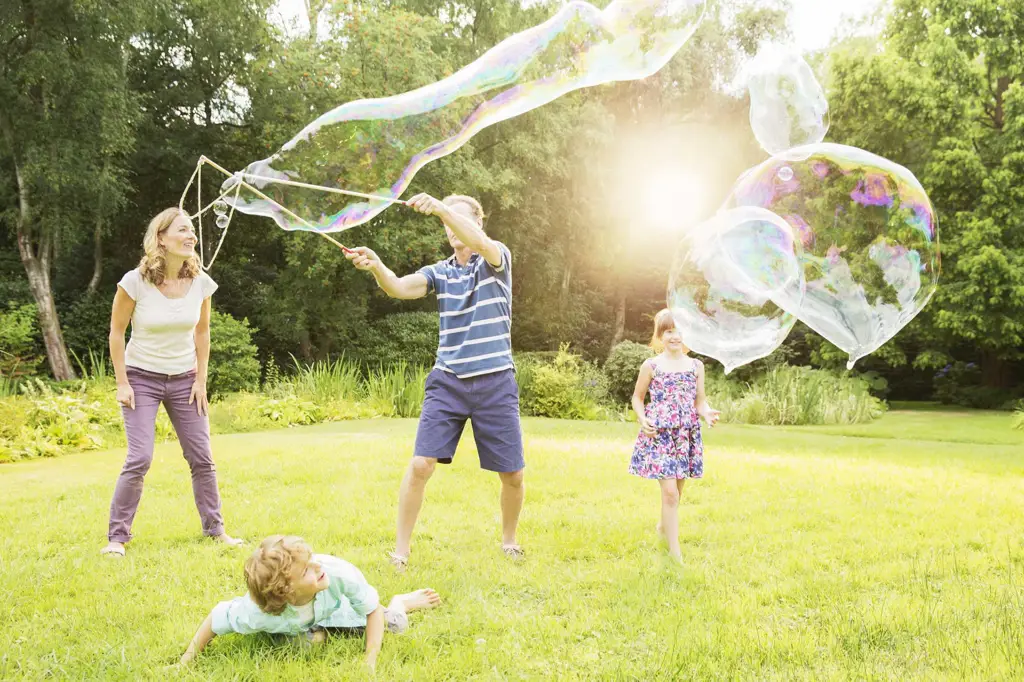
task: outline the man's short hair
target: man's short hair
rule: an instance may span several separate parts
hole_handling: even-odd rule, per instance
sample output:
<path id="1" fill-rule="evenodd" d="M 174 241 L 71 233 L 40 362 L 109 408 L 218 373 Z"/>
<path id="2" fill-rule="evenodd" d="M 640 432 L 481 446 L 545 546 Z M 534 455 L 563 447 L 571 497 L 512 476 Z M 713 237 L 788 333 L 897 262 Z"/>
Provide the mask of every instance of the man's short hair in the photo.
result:
<path id="1" fill-rule="evenodd" d="M 478 200 L 468 195 L 462 195 L 455 194 L 447 196 L 443 199 L 443 203 L 449 206 L 452 206 L 458 203 L 462 203 L 470 207 L 473 215 L 482 225 L 485 218 L 486 217 L 482 206 Z"/>

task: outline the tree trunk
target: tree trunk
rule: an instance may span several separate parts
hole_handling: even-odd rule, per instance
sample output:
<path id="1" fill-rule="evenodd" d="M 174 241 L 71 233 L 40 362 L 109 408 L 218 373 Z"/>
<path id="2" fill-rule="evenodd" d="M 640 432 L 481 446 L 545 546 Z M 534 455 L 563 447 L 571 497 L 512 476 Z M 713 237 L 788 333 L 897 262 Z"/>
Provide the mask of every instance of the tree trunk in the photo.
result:
<path id="1" fill-rule="evenodd" d="M 325 4 L 324 0 L 305 0 L 304 6 L 309 26 L 308 37 L 313 44 L 318 43 L 318 28 L 319 18 Z"/>
<path id="2" fill-rule="evenodd" d="M 570 287 L 572 275 L 570 265 L 566 262 L 560 291 L 560 306 L 563 311 L 568 308 L 570 300 Z"/>
<path id="3" fill-rule="evenodd" d="M 990 351 L 984 351 L 981 360 L 982 383 L 985 387 L 1004 389 L 1010 387 L 1010 379 L 1009 364 L 994 353 Z"/>
<path id="4" fill-rule="evenodd" d="M 103 255 L 102 244 L 102 235 L 104 220 L 102 214 L 97 215 L 94 227 L 94 264 L 93 273 L 87 288 L 87 296 L 91 296 L 95 294 L 101 279 L 102 273 L 102 259 Z"/>
<path id="5" fill-rule="evenodd" d="M 624 291 L 619 293 L 619 298 L 616 313 L 614 332 L 609 350 L 609 355 L 614 347 L 623 340 L 625 329 L 626 305 L 626 296 Z"/>
<path id="6" fill-rule="evenodd" d="M 60 381 L 74 379 L 75 375 L 68 354 L 60 326 L 49 277 L 50 260 L 53 252 L 53 244 L 48 233 L 43 231 L 39 237 L 37 248 L 33 248 L 32 239 L 29 234 L 30 210 L 30 194 L 16 156 L 13 160 L 18 190 L 19 213 L 16 223 L 16 236 L 19 253 L 29 281 L 30 288 L 38 310 L 38 316 L 49 363 L 54 378 Z M 13 152 L 13 132 L 7 121 L 0 120 L 4 133 Z"/>
<path id="7" fill-rule="evenodd" d="M 55 379 L 62 381 L 74 379 L 75 377 L 61 330 L 47 270 L 39 258 L 25 256 L 25 247 L 30 248 L 25 237 L 20 229 L 18 235 L 19 248 L 29 281 L 30 287 L 38 309 L 38 317 L 51 371 Z"/>

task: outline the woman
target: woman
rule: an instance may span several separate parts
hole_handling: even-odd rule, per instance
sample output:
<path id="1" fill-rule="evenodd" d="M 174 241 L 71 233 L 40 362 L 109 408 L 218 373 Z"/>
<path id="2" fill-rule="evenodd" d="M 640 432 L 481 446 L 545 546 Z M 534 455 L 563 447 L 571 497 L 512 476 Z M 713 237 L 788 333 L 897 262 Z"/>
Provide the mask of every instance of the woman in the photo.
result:
<path id="1" fill-rule="evenodd" d="M 211 297 L 218 285 L 202 271 L 195 250 L 196 236 L 188 216 L 175 207 L 160 212 L 149 224 L 143 242 L 144 254 L 137 268 L 127 273 L 118 284 L 112 311 L 109 347 L 117 381 L 116 399 L 122 406 L 129 451 L 112 498 L 108 531 L 108 544 L 100 553 L 123 558 L 126 544 L 131 538 L 131 526 L 141 497 L 144 477 L 150 467 L 154 448 L 156 415 L 161 401 L 168 413 L 191 471 L 193 492 L 205 535 L 234 546 L 243 542 L 224 533 L 219 494 L 210 444 L 206 384 L 210 345 Z M 133 329 L 127 347 L 124 338 L 129 320 Z"/>

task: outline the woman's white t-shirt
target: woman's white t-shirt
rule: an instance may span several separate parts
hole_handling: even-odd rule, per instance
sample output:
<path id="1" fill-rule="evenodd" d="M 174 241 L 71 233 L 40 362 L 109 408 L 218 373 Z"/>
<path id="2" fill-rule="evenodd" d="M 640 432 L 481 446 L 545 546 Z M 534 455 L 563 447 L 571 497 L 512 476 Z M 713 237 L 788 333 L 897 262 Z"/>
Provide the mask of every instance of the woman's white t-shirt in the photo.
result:
<path id="1" fill-rule="evenodd" d="M 144 279 L 137 268 L 126 274 L 118 284 L 136 303 L 131 320 L 131 336 L 126 348 L 126 365 L 161 374 L 175 375 L 190 371 L 196 367 L 196 350 L 194 332 L 199 321 L 203 302 L 215 292 L 218 286 L 206 273 L 202 272 L 193 280 L 187 294 L 183 298 L 172 299 L 167 297 L 154 285 Z"/>

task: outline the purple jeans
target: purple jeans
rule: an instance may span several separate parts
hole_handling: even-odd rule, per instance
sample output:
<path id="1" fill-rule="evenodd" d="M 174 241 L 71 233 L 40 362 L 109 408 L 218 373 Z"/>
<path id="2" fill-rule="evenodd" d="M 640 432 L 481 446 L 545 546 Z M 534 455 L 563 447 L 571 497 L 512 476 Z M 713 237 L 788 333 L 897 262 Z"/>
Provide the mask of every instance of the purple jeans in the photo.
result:
<path id="1" fill-rule="evenodd" d="M 111 504 L 108 537 L 108 541 L 126 543 L 131 539 L 131 526 L 141 498 L 144 478 L 152 462 L 155 437 L 155 424 L 159 404 L 163 403 L 172 423 L 191 473 L 193 492 L 205 536 L 218 536 L 224 532 L 216 474 L 211 452 L 208 417 L 198 415 L 196 403 L 188 404 L 196 371 L 175 375 L 163 375 L 128 366 L 126 375 L 134 393 L 135 409 L 122 407 L 128 446 L 128 454 L 117 482 Z"/>

